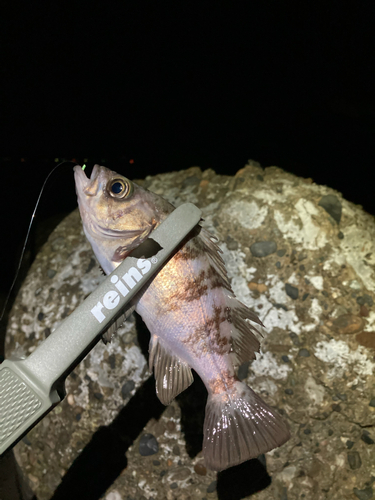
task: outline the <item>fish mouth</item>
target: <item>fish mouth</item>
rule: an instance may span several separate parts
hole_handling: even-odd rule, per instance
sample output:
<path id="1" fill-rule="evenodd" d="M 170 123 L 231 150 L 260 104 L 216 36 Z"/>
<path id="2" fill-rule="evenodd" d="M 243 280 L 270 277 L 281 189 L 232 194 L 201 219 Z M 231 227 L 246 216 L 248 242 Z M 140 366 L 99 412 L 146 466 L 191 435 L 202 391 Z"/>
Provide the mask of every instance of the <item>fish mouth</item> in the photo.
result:
<path id="1" fill-rule="evenodd" d="M 100 172 L 100 165 L 95 165 L 92 170 L 90 178 L 87 177 L 84 171 L 80 165 L 75 165 L 73 169 L 76 186 L 78 196 L 94 181 L 95 181 L 98 176 Z"/>
<path id="2" fill-rule="evenodd" d="M 93 184 L 98 177 L 100 172 L 100 165 L 95 165 L 92 171 L 90 179 L 86 174 L 80 165 L 75 165 L 73 169 L 74 172 L 75 186 L 77 197 L 78 204 L 81 215 L 82 221 L 87 224 L 88 228 L 98 226 L 98 221 L 96 221 L 94 216 L 90 208 L 87 192 Z"/>
<path id="3" fill-rule="evenodd" d="M 120 230 L 112 229 L 104 227 L 97 223 L 96 227 L 99 233 L 107 238 L 112 239 L 125 238 L 123 237 L 130 238 L 135 238 L 144 234 L 145 230 L 144 229 L 134 230 Z M 147 227 L 146 236 L 147 237 L 149 233 L 153 230 L 154 226 L 153 225 L 148 228 Z"/>

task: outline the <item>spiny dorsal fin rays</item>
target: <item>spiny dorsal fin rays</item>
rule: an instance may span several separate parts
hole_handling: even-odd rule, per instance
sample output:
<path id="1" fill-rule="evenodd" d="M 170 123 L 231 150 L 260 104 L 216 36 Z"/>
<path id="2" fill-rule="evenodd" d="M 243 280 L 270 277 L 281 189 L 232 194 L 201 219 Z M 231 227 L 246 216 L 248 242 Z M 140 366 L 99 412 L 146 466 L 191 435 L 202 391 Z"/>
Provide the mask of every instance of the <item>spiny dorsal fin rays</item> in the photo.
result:
<path id="1" fill-rule="evenodd" d="M 183 362 L 176 356 L 167 351 L 160 343 L 155 335 L 150 338 L 149 359 L 149 364 L 150 372 L 154 366 L 154 373 L 156 381 L 156 391 L 159 399 L 164 405 L 168 405 L 175 397 L 192 384 L 193 380 L 193 376 L 190 368 L 187 363 Z"/>
<path id="2" fill-rule="evenodd" d="M 203 242 L 204 249 L 211 263 L 214 267 L 217 272 L 222 279 L 227 289 L 231 291 L 231 287 L 228 278 L 224 262 L 220 254 L 222 252 L 218 245 L 213 241 L 214 236 L 211 235 L 206 229 L 202 228 L 199 234 L 202 244 Z"/>
<path id="3" fill-rule="evenodd" d="M 211 263 L 214 267 L 223 282 L 223 286 L 229 290 L 226 300 L 228 308 L 228 321 L 232 324 L 231 334 L 233 353 L 232 357 L 235 365 L 238 366 L 244 362 L 255 359 L 255 352 L 259 352 L 260 346 L 260 341 L 256 338 L 255 333 L 262 337 L 262 333 L 253 325 L 249 322 L 251 321 L 261 326 L 264 326 L 257 315 L 235 297 L 231 288 L 223 260 L 220 254 L 222 252 L 218 245 L 213 241 L 216 237 L 212 236 L 206 229 L 202 228 L 199 235 L 204 246 Z"/>

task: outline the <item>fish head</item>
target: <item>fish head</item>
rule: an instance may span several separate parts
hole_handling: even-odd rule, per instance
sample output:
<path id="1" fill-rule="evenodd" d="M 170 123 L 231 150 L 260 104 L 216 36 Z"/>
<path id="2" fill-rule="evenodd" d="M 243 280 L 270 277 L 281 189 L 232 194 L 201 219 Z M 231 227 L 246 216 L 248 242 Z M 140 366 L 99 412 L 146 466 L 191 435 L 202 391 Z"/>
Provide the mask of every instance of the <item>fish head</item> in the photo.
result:
<path id="1" fill-rule="evenodd" d="M 79 208 L 84 230 L 87 237 L 101 266 L 107 274 L 113 271 L 130 252 L 144 241 L 155 227 L 173 210 L 173 206 L 155 194 L 150 192 L 123 176 L 103 166 L 95 165 L 89 179 L 81 167 L 77 165 L 74 168 L 75 183 Z"/>

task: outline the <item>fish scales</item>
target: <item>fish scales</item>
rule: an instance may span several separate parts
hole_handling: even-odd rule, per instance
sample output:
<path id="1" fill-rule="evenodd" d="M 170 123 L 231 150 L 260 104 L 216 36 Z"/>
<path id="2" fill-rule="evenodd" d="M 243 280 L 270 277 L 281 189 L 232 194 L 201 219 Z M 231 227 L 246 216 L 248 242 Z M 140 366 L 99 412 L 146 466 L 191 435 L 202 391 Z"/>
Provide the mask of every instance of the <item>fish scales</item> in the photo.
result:
<path id="1" fill-rule="evenodd" d="M 218 378 L 223 379 L 224 385 L 223 369 L 234 374 L 228 355 L 231 349 L 231 328 L 228 318 L 228 308 L 223 290 L 215 279 L 210 280 L 209 276 L 214 276 L 215 272 L 202 250 L 195 252 L 199 247 L 195 241 L 200 236 L 195 236 L 180 252 L 189 253 L 189 247 L 193 248 L 194 259 L 180 258 L 178 254 L 170 260 L 148 287 L 141 297 L 136 307 L 136 311 L 140 314 L 153 335 L 153 342 L 158 341 L 163 347 L 167 348 L 197 371 L 203 373 L 207 383 L 213 384 Z M 204 367 L 200 366 L 204 360 Z"/>
<path id="2" fill-rule="evenodd" d="M 283 444 L 290 436 L 288 427 L 275 410 L 268 406 L 262 399 L 236 376 L 238 364 L 255 358 L 260 346 L 257 325 L 263 325 L 256 314 L 235 298 L 229 282 L 220 249 L 208 231 L 199 226 L 149 283 L 141 291 L 133 301 L 133 305 L 151 332 L 149 364 L 155 375 L 157 394 L 162 403 L 168 404 L 193 382 L 191 368 L 195 370 L 204 382 L 208 392 L 204 428 L 203 451 L 206 466 L 214 470 L 222 470 L 257 456 Z M 107 168 L 95 165 L 89 180 L 79 166 L 74 167 L 77 195 L 84 231 L 103 270 L 108 274 L 152 232 L 175 208 L 166 201 Z"/>

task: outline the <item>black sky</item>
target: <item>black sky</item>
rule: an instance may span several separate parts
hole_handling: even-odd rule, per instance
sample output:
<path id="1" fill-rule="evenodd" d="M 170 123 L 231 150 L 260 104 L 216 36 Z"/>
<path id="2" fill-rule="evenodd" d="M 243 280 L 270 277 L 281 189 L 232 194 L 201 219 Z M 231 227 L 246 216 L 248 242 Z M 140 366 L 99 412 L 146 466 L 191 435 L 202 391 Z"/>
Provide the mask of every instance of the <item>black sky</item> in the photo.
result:
<path id="1" fill-rule="evenodd" d="M 89 165 L 99 162 L 132 178 L 198 165 L 225 174 L 233 174 L 252 157 L 264 166 L 275 165 L 343 192 L 346 198 L 362 205 L 373 215 L 375 105 L 373 69 L 374 51 L 374 2 L 278 2 L 111 2 L 59 0 L 23 4 L 7 1 L 0 21 L 0 85 L 1 233 L 4 267 L 2 289 L 7 287 L 14 268 L 14 256 L 19 252 L 40 186 L 58 158 L 88 160 Z M 42 204 L 40 217 L 71 210 L 76 206 L 71 167 L 64 167 L 47 189 Z"/>

